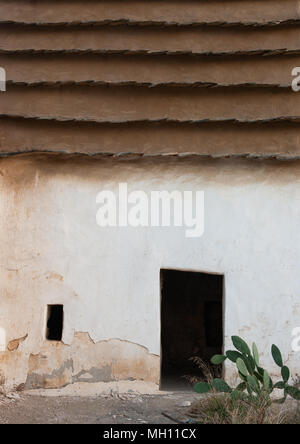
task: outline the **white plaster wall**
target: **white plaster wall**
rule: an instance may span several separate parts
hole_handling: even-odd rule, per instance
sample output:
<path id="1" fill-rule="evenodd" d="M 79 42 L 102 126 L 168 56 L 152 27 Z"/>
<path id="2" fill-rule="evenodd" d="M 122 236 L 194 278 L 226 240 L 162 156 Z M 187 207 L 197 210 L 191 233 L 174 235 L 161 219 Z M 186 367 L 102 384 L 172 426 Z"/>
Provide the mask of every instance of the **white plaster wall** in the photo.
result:
<path id="1" fill-rule="evenodd" d="M 88 332 L 94 342 L 116 338 L 146 347 L 151 354 L 160 355 L 160 290 L 159 273 L 161 268 L 174 268 L 225 274 L 225 347 L 230 346 L 230 336 L 236 334 L 257 343 L 264 363 L 275 370 L 270 358 L 270 345 L 275 342 L 283 351 L 284 359 L 290 366 L 293 374 L 299 372 L 300 355 L 291 350 L 291 331 L 300 324 L 300 195 L 299 190 L 300 164 L 272 163 L 225 160 L 207 161 L 150 160 L 142 162 L 108 160 L 72 162 L 21 157 L 17 159 L 2 159 L 0 166 L 0 246 L 0 271 L 1 293 L 0 327 L 6 331 L 6 342 L 29 334 L 18 350 L 18 367 L 6 372 L 14 383 L 25 382 L 29 353 L 39 353 L 44 342 L 45 308 L 48 303 L 63 303 L 65 307 L 64 344 L 72 344 L 74 332 Z M 96 223 L 96 194 L 103 189 L 116 190 L 119 182 L 128 182 L 129 190 L 203 190 L 205 194 L 205 234 L 200 238 L 186 239 L 183 228 L 100 228 Z M 0 368 L 17 361 L 8 357 L 7 352 L 0 352 Z"/>

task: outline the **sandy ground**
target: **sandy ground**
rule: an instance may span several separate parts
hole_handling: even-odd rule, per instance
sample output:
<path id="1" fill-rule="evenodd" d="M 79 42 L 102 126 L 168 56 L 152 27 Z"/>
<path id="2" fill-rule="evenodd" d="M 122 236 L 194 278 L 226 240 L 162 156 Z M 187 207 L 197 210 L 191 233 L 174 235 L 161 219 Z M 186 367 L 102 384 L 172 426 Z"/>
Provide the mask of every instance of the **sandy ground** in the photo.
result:
<path id="1" fill-rule="evenodd" d="M 0 397 L 0 424 L 76 424 L 80 423 L 87 424 L 170 424 L 178 422 L 185 422 L 189 419 L 185 415 L 192 401 L 197 399 L 197 394 L 191 392 L 159 392 L 157 385 L 140 382 L 123 382 L 121 383 L 81 383 L 68 386 L 62 389 L 44 390 L 33 390 Z M 174 419 L 167 418 L 165 414 Z"/>

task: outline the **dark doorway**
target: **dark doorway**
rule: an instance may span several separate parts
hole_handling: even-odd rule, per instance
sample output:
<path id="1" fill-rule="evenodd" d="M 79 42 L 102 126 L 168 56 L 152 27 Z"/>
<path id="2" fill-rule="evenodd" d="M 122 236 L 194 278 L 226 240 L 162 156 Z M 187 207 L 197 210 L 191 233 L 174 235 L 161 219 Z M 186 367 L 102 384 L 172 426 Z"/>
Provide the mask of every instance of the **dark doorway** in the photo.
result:
<path id="1" fill-rule="evenodd" d="M 48 305 L 47 308 L 47 320 L 46 339 L 56 341 L 61 341 L 62 337 L 63 327 L 63 305 Z"/>
<path id="2" fill-rule="evenodd" d="M 210 358 L 215 354 L 222 353 L 223 343 L 223 276 L 213 274 L 172 270 L 161 270 L 161 389 L 184 389 L 191 386 L 190 378 L 204 378 L 203 372 L 191 358 L 196 357 L 200 358 L 210 367 Z M 212 371 L 216 374 L 222 370 L 212 365 Z"/>

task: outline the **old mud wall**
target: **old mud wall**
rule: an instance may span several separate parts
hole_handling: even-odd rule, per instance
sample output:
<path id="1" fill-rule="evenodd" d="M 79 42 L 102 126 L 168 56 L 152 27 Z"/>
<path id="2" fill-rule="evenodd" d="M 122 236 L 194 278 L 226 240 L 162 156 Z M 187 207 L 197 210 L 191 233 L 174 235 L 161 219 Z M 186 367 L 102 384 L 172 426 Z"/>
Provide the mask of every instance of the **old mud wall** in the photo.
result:
<path id="1" fill-rule="evenodd" d="M 230 335 L 238 333 L 257 342 L 266 354 L 272 340 L 282 347 L 294 372 L 298 371 L 298 358 L 291 350 L 291 329 L 299 323 L 299 166 L 300 144 L 299 131 L 300 95 L 291 90 L 292 68 L 300 65 L 299 0 L 186 0 L 102 0 L 46 0 L 42 2 L 23 0 L 0 0 L 0 66 L 6 70 L 7 88 L 0 96 L 0 155 L 0 172 L 1 240 L 0 384 L 12 387 L 58 387 L 74 381 L 116 380 L 130 378 L 158 382 L 160 369 L 159 270 L 164 267 L 225 273 L 225 345 Z M 132 190 L 174 189 L 206 191 L 205 236 L 189 241 L 179 229 L 101 230 L 96 223 L 96 194 L 103 189 L 116 190 L 120 181 L 129 181 Z M 62 343 L 45 341 L 46 306 L 55 303 L 64 304 L 64 326 Z"/>
<path id="2" fill-rule="evenodd" d="M 111 1 L 47 0 L 39 3 L 26 0 L 0 0 L 0 65 L 7 71 L 7 92 L 1 95 L 0 110 L 0 153 L 47 151 L 77 153 L 132 153 L 149 154 L 192 153 L 222 155 L 229 154 L 286 155 L 292 157 L 300 154 L 298 131 L 300 106 L 300 95 L 291 91 L 292 69 L 300 64 L 300 49 L 299 32 L 300 12 L 298 0 L 186 0 L 133 0 Z"/>
<path id="3" fill-rule="evenodd" d="M 229 159 L 185 159 L 178 157 L 147 160 L 135 159 L 89 158 L 54 155 L 28 155 L 0 160 L 1 244 L 1 301 L 0 326 L 5 335 L 4 347 L 0 353 L 1 383 L 11 387 L 58 387 L 76 381 L 109 381 L 123 379 L 140 379 L 159 383 L 160 364 L 160 268 L 169 268 L 219 273 L 225 275 L 225 346 L 230 345 L 231 334 L 239 334 L 251 341 L 256 341 L 262 353 L 262 360 L 273 371 L 269 350 L 273 342 L 279 345 L 294 374 L 298 372 L 299 358 L 291 349 L 292 329 L 298 325 L 300 310 L 298 265 L 300 260 L 299 224 L 300 220 L 299 190 L 300 166 L 296 161 Z M 117 191 L 119 182 L 128 182 L 129 191 L 142 190 L 149 194 L 151 190 L 203 190 L 205 194 L 205 231 L 203 237 L 190 239 L 185 237 L 185 227 L 149 228 L 116 227 L 100 228 L 96 222 L 97 208 L 96 197 L 100 190 Z M 47 304 L 64 304 L 64 325 L 62 342 L 52 342 L 45 339 L 46 320 L 45 315 Z M 229 378 L 231 369 L 227 368 Z"/>

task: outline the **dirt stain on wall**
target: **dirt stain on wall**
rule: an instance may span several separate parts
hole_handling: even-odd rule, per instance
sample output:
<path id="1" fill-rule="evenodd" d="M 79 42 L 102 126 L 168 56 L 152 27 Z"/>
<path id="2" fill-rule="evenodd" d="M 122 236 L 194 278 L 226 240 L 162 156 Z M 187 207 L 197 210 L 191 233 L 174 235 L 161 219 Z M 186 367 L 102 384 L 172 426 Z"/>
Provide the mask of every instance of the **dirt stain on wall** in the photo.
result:
<path id="1" fill-rule="evenodd" d="M 61 342 L 55 342 L 47 341 L 44 345 L 40 353 L 29 355 L 29 365 L 27 379 L 25 385 L 25 389 L 42 388 L 58 388 L 76 382 L 106 382 L 122 380 L 141 380 L 158 383 L 159 379 L 159 357 L 151 354 L 143 347 L 139 345 L 117 339 L 113 339 L 94 343 L 87 332 L 77 332 L 74 337 L 74 341 L 70 346 L 66 345 Z"/>

